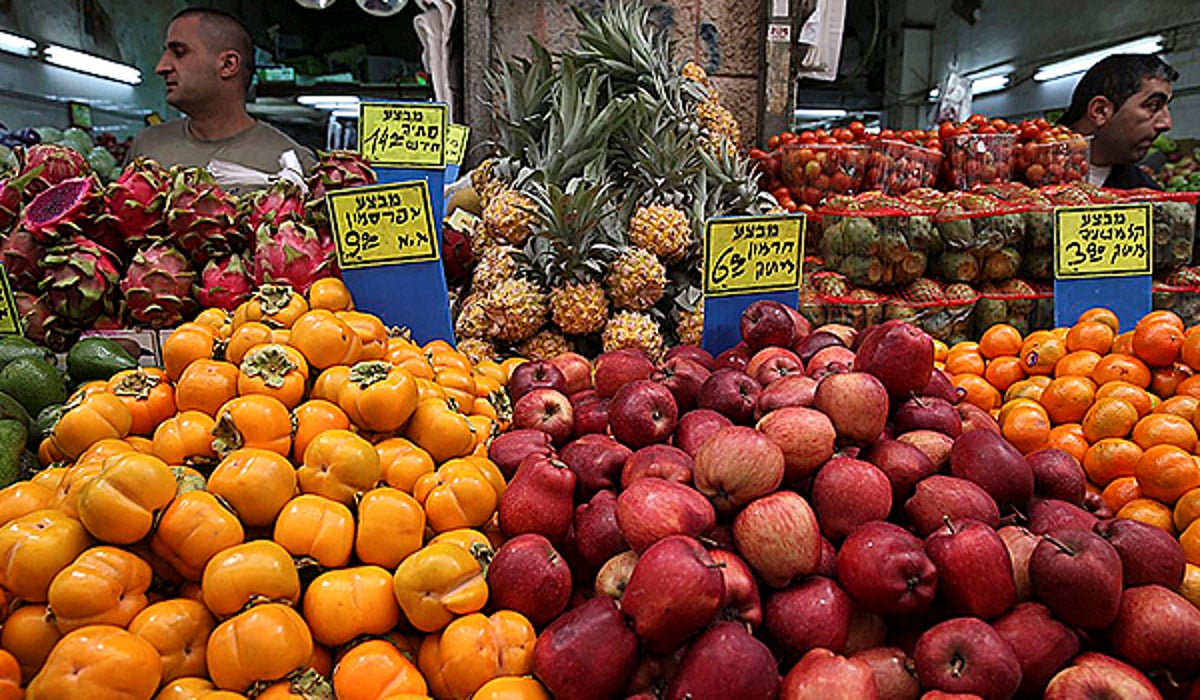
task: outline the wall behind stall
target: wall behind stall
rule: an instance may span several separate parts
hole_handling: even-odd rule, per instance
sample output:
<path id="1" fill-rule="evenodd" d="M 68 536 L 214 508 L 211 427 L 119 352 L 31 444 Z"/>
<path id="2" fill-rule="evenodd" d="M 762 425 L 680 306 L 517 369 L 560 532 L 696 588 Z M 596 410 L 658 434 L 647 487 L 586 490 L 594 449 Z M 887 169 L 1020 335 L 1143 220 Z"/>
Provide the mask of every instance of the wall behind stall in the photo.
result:
<path id="1" fill-rule="evenodd" d="M 973 26 L 950 11 L 950 2 L 937 3 L 937 16 L 932 36 L 934 80 L 942 80 L 951 61 L 957 59 L 961 72 L 969 73 L 1008 63 L 1017 65 L 1012 87 L 1003 92 L 981 96 L 975 100 L 974 111 L 997 116 L 1022 116 L 1065 107 L 1079 75 L 1037 84 L 1031 77 L 1036 66 L 1098 48 L 1155 33 L 1167 34 L 1170 47 L 1164 58 L 1182 73 L 1174 88 L 1178 96 L 1172 107 L 1175 125 L 1171 133 L 1183 136 L 1200 136 L 1200 3 L 1195 0 L 1095 0 L 1071 3 L 1037 0 L 985 0 Z"/>
<path id="2" fill-rule="evenodd" d="M 152 110 L 168 118 L 175 113 L 166 105 L 161 80 L 152 72 L 159 57 L 165 30 L 171 16 L 188 4 L 185 0 L 156 0 L 150 3 L 139 0 L 13 0 L 0 4 L 0 29 L 90 52 L 137 66 L 143 72 L 143 82 L 136 87 L 89 76 L 31 59 L 0 53 L 0 121 L 11 128 L 42 125 L 67 127 L 67 100 L 74 99 L 92 104 L 94 122 L 98 129 L 112 130 L 120 137 L 132 135 L 143 126 L 143 115 Z"/>

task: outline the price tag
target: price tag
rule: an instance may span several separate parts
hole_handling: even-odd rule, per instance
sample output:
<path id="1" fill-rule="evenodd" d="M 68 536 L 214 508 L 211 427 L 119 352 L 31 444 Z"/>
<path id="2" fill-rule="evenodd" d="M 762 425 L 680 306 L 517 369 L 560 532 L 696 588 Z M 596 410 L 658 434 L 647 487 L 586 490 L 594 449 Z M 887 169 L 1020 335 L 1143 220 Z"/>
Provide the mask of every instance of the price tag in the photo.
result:
<path id="1" fill-rule="evenodd" d="M 472 213 L 462 208 L 456 208 L 446 220 L 445 224 L 456 231 L 467 232 L 475 230 L 482 222 L 480 218 Z"/>
<path id="2" fill-rule="evenodd" d="M 448 124 L 445 144 L 446 156 L 446 164 L 461 165 L 464 158 L 469 136 L 470 128 L 464 125 L 454 124 Z"/>
<path id="3" fill-rule="evenodd" d="M 23 335 L 23 329 L 20 322 L 20 316 L 9 282 L 8 275 L 2 264 L 0 264 L 0 297 L 0 334 L 13 335 Z"/>
<path id="4" fill-rule="evenodd" d="M 411 168 L 444 168 L 447 161 L 446 142 L 447 138 L 446 105 L 438 103 L 385 102 L 361 102 L 360 110 L 359 150 L 372 165 Z"/>
<path id="5" fill-rule="evenodd" d="M 759 217 L 732 217 L 709 220 L 706 225 L 703 291 L 706 297 L 790 291 L 798 290 L 801 282 L 805 217 L 780 215 Z"/>
<path id="6" fill-rule="evenodd" d="M 1152 271 L 1152 216 L 1150 203 L 1073 207 L 1060 207 L 1055 210 L 1055 272 L 1058 279 L 1149 275 Z"/>
<path id="7" fill-rule="evenodd" d="M 339 264 L 343 270 L 397 263 L 408 263 L 439 260 L 439 253 L 427 182 L 417 181 L 349 188 L 328 193 L 327 199 Z"/>

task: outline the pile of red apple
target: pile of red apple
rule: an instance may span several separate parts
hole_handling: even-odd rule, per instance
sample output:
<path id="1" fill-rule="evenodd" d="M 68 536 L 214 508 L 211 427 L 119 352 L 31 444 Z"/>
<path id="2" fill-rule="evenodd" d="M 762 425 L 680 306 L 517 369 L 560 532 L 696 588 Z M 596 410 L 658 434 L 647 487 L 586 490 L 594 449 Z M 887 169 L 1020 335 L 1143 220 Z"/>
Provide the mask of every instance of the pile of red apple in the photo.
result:
<path id="1" fill-rule="evenodd" d="M 515 430 L 494 440 L 489 454 L 511 480 L 499 504 L 499 524 L 506 537 L 487 573 L 493 605 L 522 611 L 541 629 L 534 653 L 534 673 L 558 700 L 623 698 L 680 700 L 1006 698 L 1200 698 L 1200 610 L 1178 594 L 1185 562 L 1178 542 L 1155 527 L 1113 517 L 1085 491 L 1085 473 L 1069 453 L 1052 449 L 1023 456 L 1000 435 L 990 415 L 962 402 L 934 363 L 932 340 L 913 326 L 895 320 L 857 333 L 841 325 L 816 328 L 783 304 L 759 301 L 742 314 L 742 343 L 714 358 L 698 347 L 674 347 L 658 367 L 637 351 L 606 352 L 592 364 L 574 353 L 521 365 L 511 375 Z"/>

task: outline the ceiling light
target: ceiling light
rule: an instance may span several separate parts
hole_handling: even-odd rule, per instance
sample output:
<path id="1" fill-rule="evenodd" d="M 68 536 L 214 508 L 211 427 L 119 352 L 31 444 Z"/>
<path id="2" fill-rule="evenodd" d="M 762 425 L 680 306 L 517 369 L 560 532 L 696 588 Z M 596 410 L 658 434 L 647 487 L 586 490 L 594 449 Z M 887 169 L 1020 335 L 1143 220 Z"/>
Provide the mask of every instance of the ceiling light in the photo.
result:
<path id="1" fill-rule="evenodd" d="M 840 109 L 801 108 L 794 111 L 794 118 L 798 120 L 806 120 L 831 119 L 844 117 L 848 115 L 847 110 Z"/>
<path id="2" fill-rule="evenodd" d="M 296 97 L 296 100 L 299 104 L 316 109 L 329 110 L 337 110 L 341 109 L 350 110 L 357 110 L 360 103 L 359 97 L 352 95 L 304 95 Z"/>
<path id="3" fill-rule="evenodd" d="M 1085 71 L 1104 58 L 1110 55 L 1123 53 L 1134 54 L 1156 53 L 1162 50 L 1164 39 L 1162 35 L 1155 35 L 1116 45 L 1108 48 L 1091 52 L 1045 65 L 1038 68 L 1033 77 L 1034 81 L 1043 82 Z"/>
<path id="4" fill-rule="evenodd" d="M 73 70 L 131 85 L 136 85 L 142 83 L 142 74 L 139 69 L 131 65 L 121 63 L 97 56 L 61 46 L 51 44 L 44 49 L 43 54 L 45 60 L 50 63 Z"/>
<path id="5" fill-rule="evenodd" d="M 972 94 L 979 95 L 1006 89 L 1009 83 L 1010 79 L 1008 75 L 994 75 L 986 77 L 978 78 L 972 80 Z"/>
<path id="6" fill-rule="evenodd" d="M 18 35 L 0 31 L 0 51 L 2 51 L 20 56 L 30 57 L 35 55 L 37 46 L 36 42 L 30 39 Z"/>

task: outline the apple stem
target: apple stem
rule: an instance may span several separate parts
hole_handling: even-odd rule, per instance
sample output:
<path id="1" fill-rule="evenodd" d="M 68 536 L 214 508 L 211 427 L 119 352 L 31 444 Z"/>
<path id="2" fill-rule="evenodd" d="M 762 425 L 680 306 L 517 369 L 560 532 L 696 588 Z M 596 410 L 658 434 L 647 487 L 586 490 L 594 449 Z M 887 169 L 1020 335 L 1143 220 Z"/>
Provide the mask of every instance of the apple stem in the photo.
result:
<path id="1" fill-rule="evenodd" d="M 715 549 L 720 548 L 720 544 L 714 539 L 704 536 L 700 536 L 696 539 L 707 548 L 711 549 Z"/>
<path id="2" fill-rule="evenodd" d="M 922 397 L 915 392 L 911 392 L 911 397 L 918 407 L 924 407 L 927 405 L 922 401 Z"/>
<path id="3" fill-rule="evenodd" d="M 944 524 L 948 531 L 951 535 L 955 534 L 955 531 L 951 517 L 947 514 L 943 514 L 942 519 Z"/>
<path id="4" fill-rule="evenodd" d="M 1077 552 L 1062 541 L 1048 534 L 1043 534 L 1042 539 L 1049 542 L 1061 550 L 1060 551 L 1066 554 L 1074 556 Z"/>

